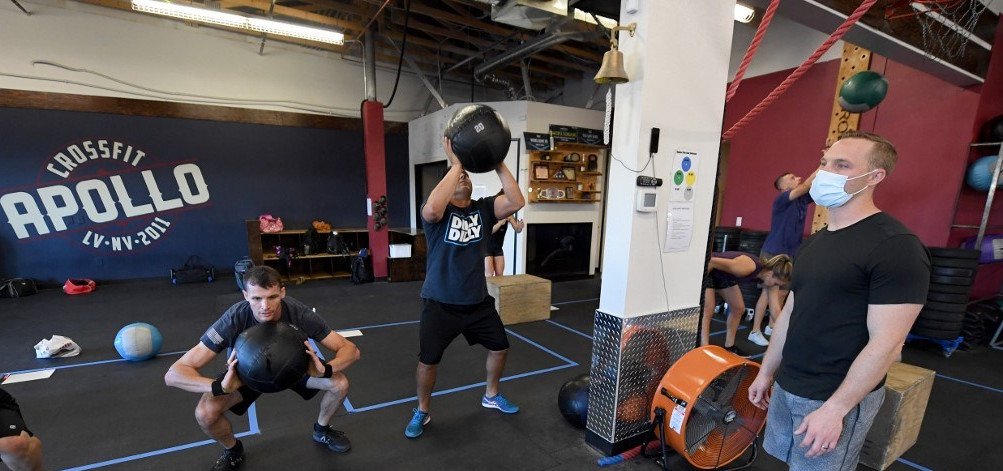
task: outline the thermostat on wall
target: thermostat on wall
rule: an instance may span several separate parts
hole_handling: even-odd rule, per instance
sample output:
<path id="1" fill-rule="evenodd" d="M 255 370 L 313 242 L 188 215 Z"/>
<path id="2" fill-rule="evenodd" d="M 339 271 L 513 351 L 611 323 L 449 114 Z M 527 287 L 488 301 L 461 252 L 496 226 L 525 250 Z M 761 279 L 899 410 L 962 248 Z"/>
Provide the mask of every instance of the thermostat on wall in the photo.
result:
<path id="1" fill-rule="evenodd" d="M 653 188 L 638 188 L 636 199 L 636 210 L 639 212 L 654 212 L 657 208 L 657 191 Z"/>

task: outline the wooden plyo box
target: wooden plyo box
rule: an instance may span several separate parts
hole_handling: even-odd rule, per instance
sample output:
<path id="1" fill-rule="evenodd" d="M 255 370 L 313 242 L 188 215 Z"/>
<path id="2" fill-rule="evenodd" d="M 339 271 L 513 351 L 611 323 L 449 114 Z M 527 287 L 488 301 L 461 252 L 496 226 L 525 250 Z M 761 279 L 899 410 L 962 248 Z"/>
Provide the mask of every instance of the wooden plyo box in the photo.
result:
<path id="1" fill-rule="evenodd" d="M 487 277 L 487 286 L 488 292 L 495 300 L 495 307 L 505 325 L 517 323 L 549 319 L 551 303 L 551 281 L 546 279 L 531 275 L 521 274 L 503 276 Z"/>
<path id="2" fill-rule="evenodd" d="M 895 362 L 890 368 L 885 385 L 885 398 L 862 447 L 859 463 L 868 467 L 878 470 L 884 470 L 894 462 L 916 443 L 934 381 L 935 372 L 921 367 Z"/>

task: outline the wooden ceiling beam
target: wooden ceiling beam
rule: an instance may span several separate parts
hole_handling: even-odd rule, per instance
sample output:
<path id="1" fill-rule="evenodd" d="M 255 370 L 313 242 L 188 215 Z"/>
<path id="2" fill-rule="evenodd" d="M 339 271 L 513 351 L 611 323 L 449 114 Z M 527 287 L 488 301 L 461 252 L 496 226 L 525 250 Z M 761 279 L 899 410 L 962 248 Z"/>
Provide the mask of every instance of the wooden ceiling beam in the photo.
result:
<path id="1" fill-rule="evenodd" d="M 341 29 L 347 36 L 349 32 L 356 33 L 362 29 L 362 24 L 342 20 L 328 16 L 309 12 L 291 7 L 287 7 L 276 4 L 274 8 L 274 14 L 291 18 L 300 19 L 314 23 L 334 26 Z M 272 2 L 265 0 L 220 0 L 220 5 L 226 9 L 235 9 L 242 6 L 253 8 L 264 12 L 262 16 L 266 16 Z"/>

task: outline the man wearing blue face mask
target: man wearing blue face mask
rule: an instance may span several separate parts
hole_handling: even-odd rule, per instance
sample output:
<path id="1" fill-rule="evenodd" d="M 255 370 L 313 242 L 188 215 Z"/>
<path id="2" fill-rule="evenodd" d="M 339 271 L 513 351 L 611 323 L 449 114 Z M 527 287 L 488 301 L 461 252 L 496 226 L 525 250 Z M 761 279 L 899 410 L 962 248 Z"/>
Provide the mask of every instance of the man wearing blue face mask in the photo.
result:
<path id="1" fill-rule="evenodd" d="M 884 398 L 883 381 L 892 362 L 899 357 L 903 343 L 926 298 L 930 272 L 930 257 L 924 245 L 904 225 L 874 206 L 873 191 L 892 171 L 898 157 L 893 145 L 884 138 L 869 133 L 853 132 L 842 135 L 825 153 L 809 193 L 817 204 L 829 208 L 829 224 L 803 243 L 795 258 L 790 297 L 777 323 L 759 373 L 749 390 L 749 400 L 762 409 L 769 407 L 764 450 L 787 463 L 792 470 L 855 470 L 863 442 Z"/>

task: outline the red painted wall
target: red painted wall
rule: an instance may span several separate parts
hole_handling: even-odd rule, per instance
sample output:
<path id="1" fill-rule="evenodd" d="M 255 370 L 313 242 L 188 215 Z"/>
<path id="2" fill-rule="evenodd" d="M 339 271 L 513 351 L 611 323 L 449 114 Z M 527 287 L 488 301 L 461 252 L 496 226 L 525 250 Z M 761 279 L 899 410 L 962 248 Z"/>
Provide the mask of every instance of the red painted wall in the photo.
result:
<path id="1" fill-rule="evenodd" d="M 971 141 L 978 141 L 982 125 L 991 118 L 1003 114 L 1003 53 L 996 53 L 991 57 L 986 79 L 982 87 L 978 105 L 970 135 Z M 963 184 L 958 201 L 958 208 L 954 224 L 978 225 L 981 221 L 986 202 L 987 193 L 974 190 Z M 986 297 L 1003 292 L 1003 263 L 980 265 L 973 287 L 972 296 L 977 299 Z M 986 234 L 1003 233 L 1003 192 L 997 190 L 990 212 Z M 966 238 L 976 236 L 977 229 L 959 229 L 951 230 L 949 245 L 956 246 Z M 978 147 L 967 154 L 969 163 L 985 155 L 995 154 L 1000 148 Z M 1003 51 L 1003 34 L 996 34 L 993 51 Z M 1003 31 L 1003 15 L 998 22 L 997 32 Z"/>
<path id="2" fill-rule="evenodd" d="M 817 166 L 826 137 L 838 68 L 838 60 L 815 64 L 812 68 L 770 107 L 748 124 L 733 137 L 728 158 L 728 174 L 721 211 L 721 226 L 733 226 L 737 217 L 743 217 L 742 227 L 755 230 L 769 230 L 772 200 L 778 195 L 772 184 L 778 176 L 789 171 L 805 177 Z M 724 129 L 728 129 L 773 90 L 793 70 L 788 70 L 746 79 L 741 84 L 735 96 L 726 104 Z M 809 218 L 814 207 L 810 206 Z"/>
<path id="3" fill-rule="evenodd" d="M 889 92 L 880 106 L 862 116 L 860 129 L 885 136 L 895 144 L 900 154 L 899 165 L 876 192 L 876 205 L 908 225 L 927 245 L 940 246 L 946 245 L 964 172 L 973 121 L 979 97 L 974 91 L 962 89 L 900 64 L 875 56 L 871 66 L 889 79 Z M 733 225 L 737 216 L 743 217 L 743 228 L 769 230 L 770 208 L 777 191 L 771 186 L 777 176 L 789 170 L 806 177 L 816 166 L 824 144 L 837 83 L 838 64 L 837 60 L 817 64 L 774 104 L 733 138 L 730 147 L 728 174 L 721 213 L 721 225 Z M 734 123 L 789 74 L 789 70 L 745 80 L 725 109 L 725 129 Z"/>

